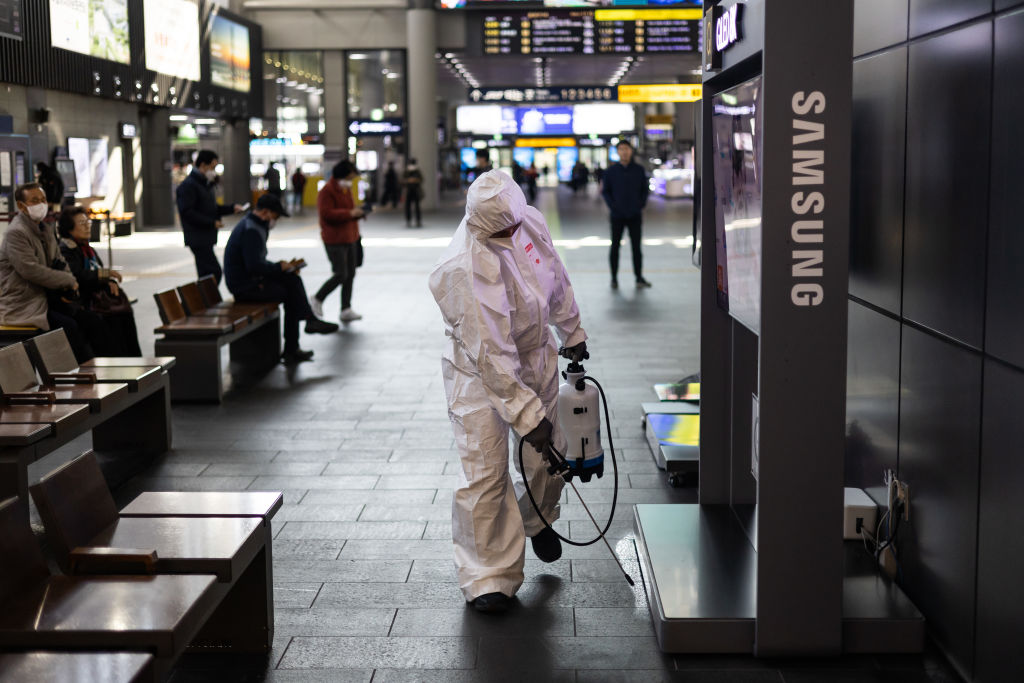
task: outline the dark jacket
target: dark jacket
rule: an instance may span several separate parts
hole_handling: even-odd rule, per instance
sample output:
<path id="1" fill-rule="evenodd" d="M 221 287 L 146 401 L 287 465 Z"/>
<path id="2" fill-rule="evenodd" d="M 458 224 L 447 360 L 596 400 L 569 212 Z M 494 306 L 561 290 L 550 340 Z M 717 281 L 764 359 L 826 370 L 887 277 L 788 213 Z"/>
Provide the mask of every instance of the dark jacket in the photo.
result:
<path id="1" fill-rule="evenodd" d="M 216 223 L 222 216 L 231 214 L 235 211 L 231 205 L 218 205 L 209 183 L 202 173 L 194 169 L 178 187 L 176 192 L 177 206 L 183 229 L 185 245 L 190 246 L 212 246 L 217 243 L 218 231 Z"/>
<path id="2" fill-rule="evenodd" d="M 633 218 L 640 215 L 646 204 L 649 191 L 649 185 L 644 168 L 633 161 L 628 166 L 624 166 L 620 163 L 611 164 L 603 176 L 602 195 L 610 210 L 612 218 L 623 219 Z"/>
<path id="3" fill-rule="evenodd" d="M 62 238 L 60 242 L 60 250 L 63 258 L 78 282 L 80 297 L 83 302 L 88 302 L 93 292 L 107 288 L 109 280 L 109 269 L 103 268 L 103 263 L 98 253 L 90 245 L 80 245 L 70 238 Z"/>
<path id="4" fill-rule="evenodd" d="M 64 196 L 65 186 L 61 175 L 52 166 L 48 166 L 39 173 L 38 182 L 43 190 L 47 198 L 47 202 L 51 204 L 61 204 Z"/>
<path id="5" fill-rule="evenodd" d="M 234 227 L 228 239 L 224 254 L 224 275 L 229 291 L 236 295 L 258 288 L 264 278 L 281 274 L 282 270 L 279 262 L 272 262 L 267 259 L 267 242 L 269 230 L 268 224 L 250 212 Z"/>

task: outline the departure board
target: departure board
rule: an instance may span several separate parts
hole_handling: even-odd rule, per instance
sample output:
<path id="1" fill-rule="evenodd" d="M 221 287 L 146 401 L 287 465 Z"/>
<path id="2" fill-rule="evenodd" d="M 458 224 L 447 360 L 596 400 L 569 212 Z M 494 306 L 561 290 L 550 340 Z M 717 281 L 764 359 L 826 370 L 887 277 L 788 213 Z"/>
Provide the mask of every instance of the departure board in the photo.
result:
<path id="1" fill-rule="evenodd" d="M 532 55 L 685 52 L 698 52 L 701 48 L 701 10 L 552 10 L 487 14 L 483 19 L 483 52 L 489 55 Z"/>

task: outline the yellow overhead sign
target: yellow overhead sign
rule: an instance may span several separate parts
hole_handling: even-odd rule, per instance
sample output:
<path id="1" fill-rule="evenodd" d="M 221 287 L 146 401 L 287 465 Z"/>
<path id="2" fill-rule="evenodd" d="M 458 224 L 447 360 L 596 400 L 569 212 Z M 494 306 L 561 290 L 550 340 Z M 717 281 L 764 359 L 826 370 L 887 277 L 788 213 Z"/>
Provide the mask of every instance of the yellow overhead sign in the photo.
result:
<path id="1" fill-rule="evenodd" d="M 539 138 L 518 138 L 515 142 L 515 147 L 545 148 L 568 147 L 573 147 L 577 146 L 576 138 L 566 137 L 543 137 Z"/>
<path id="2" fill-rule="evenodd" d="M 702 84 L 645 84 L 641 85 L 618 85 L 618 102 L 631 103 L 680 102 L 692 102 L 699 101 L 702 96 Z"/>
<path id="3" fill-rule="evenodd" d="M 595 20 L 599 22 L 606 21 L 649 21 L 672 20 L 703 20 L 703 10 L 699 9 L 598 9 L 594 11 Z"/>

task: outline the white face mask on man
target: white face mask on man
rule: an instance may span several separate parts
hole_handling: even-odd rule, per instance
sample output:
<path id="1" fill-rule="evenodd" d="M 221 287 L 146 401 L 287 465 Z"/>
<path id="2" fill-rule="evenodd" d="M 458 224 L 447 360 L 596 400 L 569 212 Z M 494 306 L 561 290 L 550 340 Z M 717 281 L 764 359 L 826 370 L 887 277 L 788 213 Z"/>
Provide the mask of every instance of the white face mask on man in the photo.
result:
<path id="1" fill-rule="evenodd" d="M 37 223 L 41 222 L 48 214 L 48 207 L 46 203 L 38 203 L 40 204 L 26 205 L 25 212 L 31 220 Z"/>
<path id="2" fill-rule="evenodd" d="M 204 172 L 205 178 L 206 176 L 207 181 L 212 183 L 217 177 L 217 173 L 215 169 L 211 169 Z"/>

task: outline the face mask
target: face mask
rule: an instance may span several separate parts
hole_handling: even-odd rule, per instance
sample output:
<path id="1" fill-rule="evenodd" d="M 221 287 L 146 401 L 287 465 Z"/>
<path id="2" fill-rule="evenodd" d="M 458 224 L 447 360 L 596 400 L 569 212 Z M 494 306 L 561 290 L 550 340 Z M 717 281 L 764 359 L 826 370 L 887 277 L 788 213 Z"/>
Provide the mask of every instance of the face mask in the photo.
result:
<path id="1" fill-rule="evenodd" d="M 47 216 L 48 210 L 47 204 L 43 203 L 26 207 L 26 212 L 30 219 L 37 223 L 42 221 Z"/>
<path id="2" fill-rule="evenodd" d="M 273 229 L 276 225 L 278 220 L 277 218 L 273 218 L 268 221 L 268 229 Z"/>
<path id="3" fill-rule="evenodd" d="M 217 174 L 215 170 L 207 170 L 204 174 L 208 182 L 212 182 L 217 178 Z"/>

